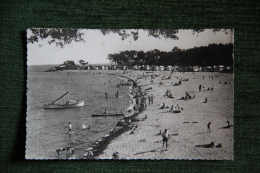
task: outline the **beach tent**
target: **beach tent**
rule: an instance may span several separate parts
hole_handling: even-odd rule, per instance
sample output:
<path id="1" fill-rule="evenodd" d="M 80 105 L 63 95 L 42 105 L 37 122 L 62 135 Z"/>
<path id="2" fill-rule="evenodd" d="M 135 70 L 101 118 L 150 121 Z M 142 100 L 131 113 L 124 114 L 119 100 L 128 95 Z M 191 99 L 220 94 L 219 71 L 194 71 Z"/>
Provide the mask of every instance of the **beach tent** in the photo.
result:
<path id="1" fill-rule="evenodd" d="M 212 67 L 211 66 L 207 66 L 207 71 L 211 72 L 212 71 Z"/>
<path id="2" fill-rule="evenodd" d="M 193 66 L 193 71 L 195 72 L 199 71 L 199 67 L 197 66 Z"/>
<path id="3" fill-rule="evenodd" d="M 165 67 L 164 66 L 160 66 L 159 70 L 160 68 L 160 71 L 164 71 Z"/>
<path id="4" fill-rule="evenodd" d="M 222 72 L 224 70 L 224 66 L 223 65 L 219 65 L 219 72 Z"/>
<path id="5" fill-rule="evenodd" d="M 195 97 L 195 92 L 193 91 L 189 91 L 185 92 L 185 97 L 188 99 L 194 99 Z"/>
<path id="6" fill-rule="evenodd" d="M 146 67 L 146 70 L 151 70 L 152 69 L 148 64 Z"/>
<path id="7" fill-rule="evenodd" d="M 174 68 L 171 66 L 167 66 L 167 70 L 170 71 Z"/>
<path id="8" fill-rule="evenodd" d="M 226 68 L 226 72 L 232 72 L 232 68 L 234 67 L 231 66 L 227 66 Z"/>
<path id="9" fill-rule="evenodd" d="M 218 66 L 214 65 L 213 67 L 213 71 L 216 72 L 218 71 Z"/>

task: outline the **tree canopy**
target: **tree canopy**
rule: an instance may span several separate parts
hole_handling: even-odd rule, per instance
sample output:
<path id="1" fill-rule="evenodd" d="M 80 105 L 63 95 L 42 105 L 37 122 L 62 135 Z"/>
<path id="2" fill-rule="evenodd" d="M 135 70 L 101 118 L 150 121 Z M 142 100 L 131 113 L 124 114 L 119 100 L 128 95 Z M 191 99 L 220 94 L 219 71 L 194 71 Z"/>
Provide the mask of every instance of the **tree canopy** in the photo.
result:
<path id="1" fill-rule="evenodd" d="M 131 50 L 121 51 L 120 53 L 112 54 L 108 54 L 108 59 L 118 64 L 130 66 L 137 65 L 161 65 L 165 66 L 170 65 L 191 66 L 195 66 L 197 65 L 201 66 L 214 65 L 222 65 L 233 66 L 233 44 L 224 45 L 222 44 L 211 44 L 207 46 L 197 47 L 185 50 L 182 50 L 175 46 L 170 52 L 161 51 L 157 49 L 152 50 L 148 52 Z"/>
<path id="2" fill-rule="evenodd" d="M 31 29 L 32 33 L 32 35 L 28 38 L 28 42 L 30 43 L 39 42 L 39 40 L 41 40 L 48 39 L 48 43 L 50 44 L 54 43 L 57 45 L 55 46 L 59 46 L 63 49 L 66 44 L 70 44 L 73 41 L 78 42 L 82 42 L 86 41 L 82 38 L 82 35 L 84 35 L 80 29 L 41 29 L 37 28 L 35 29 Z"/>

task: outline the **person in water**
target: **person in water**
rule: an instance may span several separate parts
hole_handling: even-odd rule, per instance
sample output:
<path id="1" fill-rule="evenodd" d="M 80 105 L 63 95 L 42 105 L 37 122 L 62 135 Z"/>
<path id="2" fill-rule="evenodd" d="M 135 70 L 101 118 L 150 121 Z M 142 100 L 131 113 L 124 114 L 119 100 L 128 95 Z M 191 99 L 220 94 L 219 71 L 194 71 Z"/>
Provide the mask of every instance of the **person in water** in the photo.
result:
<path id="1" fill-rule="evenodd" d="M 70 146 L 68 146 L 67 149 L 67 159 L 70 158 L 72 158 L 74 154 L 75 153 L 74 148 L 73 148 Z"/>
<path id="2" fill-rule="evenodd" d="M 169 145 L 167 145 L 169 137 L 169 134 L 166 128 L 165 131 L 160 135 L 164 138 L 162 139 L 163 143 L 163 146 L 161 147 L 164 147 L 164 142 L 166 145 L 166 151 L 168 146 Z"/>
<path id="3" fill-rule="evenodd" d="M 60 148 L 56 150 L 56 151 L 58 155 L 59 160 L 62 153 L 63 152 L 67 150 L 64 148 Z"/>
<path id="4" fill-rule="evenodd" d="M 69 123 L 70 124 L 63 129 L 68 128 L 68 132 L 72 132 L 72 125 L 69 121 Z"/>

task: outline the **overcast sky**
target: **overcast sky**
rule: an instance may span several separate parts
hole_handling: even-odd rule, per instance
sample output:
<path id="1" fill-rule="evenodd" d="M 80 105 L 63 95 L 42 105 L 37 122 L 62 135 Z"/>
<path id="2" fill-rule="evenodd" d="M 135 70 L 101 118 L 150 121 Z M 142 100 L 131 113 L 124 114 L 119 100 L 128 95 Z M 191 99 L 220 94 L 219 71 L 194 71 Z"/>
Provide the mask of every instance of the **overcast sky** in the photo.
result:
<path id="1" fill-rule="evenodd" d="M 32 43 L 27 44 L 28 52 L 27 50 L 28 58 L 27 65 L 61 64 L 65 61 L 69 60 L 73 60 L 78 65 L 78 60 L 82 59 L 90 64 L 109 63 L 108 54 L 112 54 L 127 50 L 134 50 L 138 51 L 143 50 L 144 52 L 149 51 L 154 49 L 158 49 L 161 51 L 170 51 L 176 46 L 182 49 L 187 49 L 195 47 L 206 46 L 213 43 L 220 44 L 218 43 L 227 44 L 233 42 L 233 33 L 231 30 L 227 30 L 227 34 L 222 30 L 219 32 L 213 32 L 212 30 L 208 29 L 201 33 L 193 35 L 191 30 L 179 30 L 177 34 L 180 40 L 166 39 L 162 38 L 162 39 L 151 37 L 153 36 L 148 37 L 148 33 L 142 30 L 139 30 L 139 37 L 137 41 L 134 41 L 132 37 L 122 41 L 120 35 L 111 33 L 105 36 L 98 30 L 88 30 L 84 29 L 83 31 L 84 35 L 82 36 L 85 41 L 85 43 L 80 42 L 80 43 L 73 42 L 63 48 L 57 47 L 55 43 L 50 45 L 48 43 L 48 39 L 42 40 L 38 42 Z M 31 33 L 29 29 L 27 32 L 27 37 L 30 37 Z"/>

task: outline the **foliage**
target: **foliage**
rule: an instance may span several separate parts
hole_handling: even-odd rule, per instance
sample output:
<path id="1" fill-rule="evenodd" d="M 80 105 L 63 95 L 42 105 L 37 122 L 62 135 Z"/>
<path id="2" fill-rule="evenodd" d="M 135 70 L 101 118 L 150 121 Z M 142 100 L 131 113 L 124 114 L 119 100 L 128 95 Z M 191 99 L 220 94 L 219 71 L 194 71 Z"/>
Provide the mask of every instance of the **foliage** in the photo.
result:
<path id="1" fill-rule="evenodd" d="M 138 33 L 139 34 L 138 29 L 128 29 L 130 30 L 124 29 L 100 29 L 101 33 L 104 35 L 110 34 L 111 33 L 118 34 L 121 38 L 122 41 L 127 39 L 128 38 L 133 38 L 135 42 L 139 37 Z M 144 31 L 146 31 L 148 35 L 156 38 L 163 39 L 161 38 L 168 39 L 172 39 L 177 40 L 179 39 L 177 35 L 176 35 L 178 32 L 178 30 L 172 29 L 144 29 Z M 198 34 L 204 31 L 204 29 L 194 29 L 191 31 L 193 35 Z M 218 32 L 222 29 L 213 29 L 213 33 Z M 226 33 L 224 34 L 227 34 L 227 29 L 225 29 L 222 31 Z"/>
<path id="2" fill-rule="evenodd" d="M 126 50 L 119 53 L 113 54 L 109 54 L 108 59 L 119 64 L 130 66 L 137 65 L 161 65 L 165 66 L 170 65 L 191 66 L 200 65 L 198 66 L 217 65 L 224 65 L 233 66 L 233 55 L 232 57 L 233 49 L 233 44 L 224 45 L 222 44 L 210 44 L 209 46 L 190 48 L 192 49 L 182 50 L 175 46 L 170 52 L 161 51 L 157 49 L 145 52 L 141 51 L 136 51 L 132 50 L 130 51 Z"/>
<path id="3" fill-rule="evenodd" d="M 137 39 L 138 41 L 139 35 L 138 29 L 125 30 L 127 29 L 100 29 L 101 33 L 104 35 L 106 35 L 112 33 L 117 34 L 122 37 L 121 38 L 122 41 L 128 38 L 133 38 L 135 42 Z M 178 38 L 176 34 L 178 33 L 178 30 L 168 29 L 144 29 L 148 34 L 148 36 L 153 36 L 153 37 L 161 39 L 162 38 L 169 39 L 173 39 L 177 40 Z"/>
<path id="4" fill-rule="evenodd" d="M 79 42 L 83 42 L 85 41 L 82 37 L 83 34 L 80 29 L 41 29 L 35 28 L 37 29 L 31 29 L 32 34 L 28 39 L 28 43 L 32 43 L 39 42 L 39 40 L 41 40 L 48 39 L 48 43 L 50 44 L 54 43 L 57 45 L 55 46 L 59 46 L 63 49 L 66 44 L 70 44 L 72 41 Z"/>

